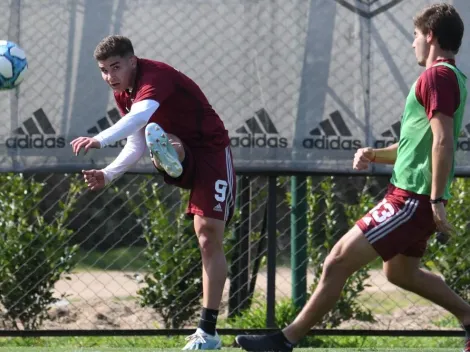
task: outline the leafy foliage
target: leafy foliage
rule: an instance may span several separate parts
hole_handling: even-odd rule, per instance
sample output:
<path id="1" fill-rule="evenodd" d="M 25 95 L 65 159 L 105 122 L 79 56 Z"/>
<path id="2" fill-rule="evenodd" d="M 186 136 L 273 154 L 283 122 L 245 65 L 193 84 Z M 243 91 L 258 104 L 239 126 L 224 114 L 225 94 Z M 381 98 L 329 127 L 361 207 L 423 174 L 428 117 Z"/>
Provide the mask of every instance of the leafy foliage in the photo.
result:
<path id="1" fill-rule="evenodd" d="M 132 209 L 138 216 L 143 229 L 143 234 L 147 243 L 145 254 L 148 261 L 147 268 L 149 272 L 145 277 L 146 286 L 138 291 L 142 306 L 153 307 L 162 317 L 165 328 L 179 328 L 192 319 L 200 305 L 199 299 L 202 291 L 201 266 L 201 256 L 191 221 L 186 218 L 184 211 L 189 196 L 188 192 L 175 188 L 180 192 L 181 200 L 174 207 L 170 209 L 166 200 L 161 196 L 162 190 L 155 182 L 148 188 L 145 183 L 140 188 L 139 192 L 142 204 L 138 206 L 132 200 Z"/>
<path id="2" fill-rule="evenodd" d="M 266 321 L 267 311 L 266 300 L 258 296 L 253 299 L 251 308 L 244 311 L 242 315 L 233 317 L 227 321 L 227 327 L 232 328 L 237 328 L 261 329 L 266 328 Z M 282 329 L 288 325 L 293 321 L 300 310 L 294 305 L 290 299 L 285 298 L 276 301 L 275 314 L 275 323 L 277 327 Z"/>
<path id="3" fill-rule="evenodd" d="M 470 179 L 459 178 L 454 181 L 452 188 L 452 196 L 446 208 L 448 218 L 450 222 L 456 229 L 457 233 L 449 239 L 447 243 L 441 245 L 435 236 L 430 241 L 427 253 L 425 259 L 425 264 L 428 268 L 437 270 L 444 278 L 449 286 L 466 301 L 470 301 L 470 259 L 467 253 L 470 253 L 470 218 L 466 216 L 467 212 L 470 208 Z"/>
<path id="4" fill-rule="evenodd" d="M 73 232 L 66 227 L 66 222 L 74 208 L 81 187 L 78 179 L 72 179 L 65 201 L 61 199 L 58 202 L 59 209 L 52 222 L 47 223 L 39 212 L 38 205 L 42 198 L 43 184 L 30 179 L 25 179 L 22 174 L 0 174 L 1 185 L 0 190 L 0 257 L 0 301 L 5 310 L 3 323 L 5 327 L 32 329 L 37 329 L 47 315 L 47 308 L 57 300 L 53 295 L 54 284 L 65 274 L 70 273 L 75 263 L 75 255 L 79 247 L 68 245 Z"/>

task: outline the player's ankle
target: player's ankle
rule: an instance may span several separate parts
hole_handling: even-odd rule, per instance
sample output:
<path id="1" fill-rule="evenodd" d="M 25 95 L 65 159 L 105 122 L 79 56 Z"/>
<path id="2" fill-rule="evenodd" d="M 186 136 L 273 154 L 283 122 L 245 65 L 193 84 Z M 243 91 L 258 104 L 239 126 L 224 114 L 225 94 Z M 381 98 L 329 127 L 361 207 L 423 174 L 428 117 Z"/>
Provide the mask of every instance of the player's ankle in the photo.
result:
<path id="1" fill-rule="evenodd" d="M 283 329 L 282 332 L 283 336 L 285 337 L 287 341 L 294 345 L 298 343 L 303 337 L 303 335 L 292 323 L 291 325 Z"/>
<path id="2" fill-rule="evenodd" d="M 295 345 L 294 343 L 289 340 L 283 332 L 284 331 L 280 331 L 272 335 L 271 336 L 271 337 L 276 344 L 281 346 L 285 346 L 291 348 Z"/>
<path id="3" fill-rule="evenodd" d="M 202 309 L 201 318 L 198 327 L 206 333 L 210 335 L 215 336 L 216 332 L 216 327 L 218 315 L 219 311 L 205 308 Z"/>
<path id="4" fill-rule="evenodd" d="M 462 325 L 464 329 L 466 334 L 466 338 L 469 339 L 470 339 L 470 323 L 463 323 Z"/>

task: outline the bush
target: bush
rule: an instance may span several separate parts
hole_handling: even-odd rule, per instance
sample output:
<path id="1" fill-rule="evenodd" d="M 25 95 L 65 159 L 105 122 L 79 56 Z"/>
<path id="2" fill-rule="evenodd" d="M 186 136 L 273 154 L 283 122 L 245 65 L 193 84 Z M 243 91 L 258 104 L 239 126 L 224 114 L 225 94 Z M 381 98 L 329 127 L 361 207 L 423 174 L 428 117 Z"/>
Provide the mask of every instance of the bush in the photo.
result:
<path id="1" fill-rule="evenodd" d="M 459 178 L 454 181 L 452 188 L 452 197 L 446 208 L 449 222 L 456 228 L 458 233 L 451 237 L 445 245 L 438 242 L 436 237 L 432 238 L 429 243 L 429 247 L 424 261 L 425 265 L 428 269 L 434 269 L 441 273 L 450 287 L 466 301 L 470 301 L 470 260 L 467 253 L 470 253 L 470 221 L 467 213 L 470 208 L 470 179 Z"/>
<path id="2" fill-rule="evenodd" d="M 193 318 L 197 309 L 200 309 L 200 299 L 202 291 L 201 256 L 191 221 L 187 219 L 184 213 L 189 194 L 185 191 L 175 187 L 172 192 L 180 195 L 181 201 L 176 204 L 167 200 L 163 201 L 162 190 L 155 182 L 148 188 L 145 183 L 140 187 L 139 194 L 142 204 L 138 206 L 132 200 L 132 209 L 138 216 L 143 229 L 143 234 L 147 243 L 145 254 L 148 261 L 147 269 L 149 273 L 145 277 L 146 286 L 138 291 L 142 306 L 149 306 L 162 316 L 165 328 L 180 328 Z"/>
<path id="3" fill-rule="evenodd" d="M 77 181 L 72 181 L 65 201 L 59 200 L 59 210 L 52 222 L 47 223 L 38 210 L 38 204 L 41 200 L 41 195 L 44 185 L 31 179 L 26 180 L 21 174 L 1 174 L 0 179 L 0 215 L 0 233 L 2 237 L 0 244 L 0 301 L 5 310 L 3 322 L 5 327 L 32 329 L 38 328 L 47 314 L 47 308 L 58 299 L 53 297 L 54 284 L 60 279 L 62 275 L 70 272 L 75 264 L 75 258 L 78 248 L 67 244 L 73 232 L 66 228 L 65 224 L 74 207 L 80 188 Z"/>
<path id="4" fill-rule="evenodd" d="M 267 307 L 265 298 L 255 297 L 250 308 L 244 311 L 242 315 L 236 316 L 227 320 L 227 324 L 228 328 L 247 329 L 262 329 L 266 328 Z M 275 313 L 275 323 L 277 327 L 281 329 L 289 325 L 296 317 L 300 310 L 292 303 L 291 299 L 285 298 L 276 300 Z"/>

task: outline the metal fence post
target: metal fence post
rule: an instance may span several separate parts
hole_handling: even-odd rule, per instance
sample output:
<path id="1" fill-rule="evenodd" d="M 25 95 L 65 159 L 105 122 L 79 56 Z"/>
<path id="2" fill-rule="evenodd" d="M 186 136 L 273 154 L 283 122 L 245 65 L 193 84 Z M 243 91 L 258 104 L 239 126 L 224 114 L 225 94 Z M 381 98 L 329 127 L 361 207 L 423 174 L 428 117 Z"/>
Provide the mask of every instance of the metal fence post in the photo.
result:
<path id="1" fill-rule="evenodd" d="M 239 246 L 240 250 L 239 269 L 240 286 L 239 293 L 239 308 L 241 311 L 247 308 L 250 301 L 249 298 L 249 288 L 250 280 L 249 282 L 250 262 L 250 245 L 251 215 L 250 217 L 251 209 L 251 178 L 248 176 L 244 176 L 241 183 L 242 191 L 241 204 L 242 208 L 241 217 L 241 225 L 239 228 Z"/>
<path id="2" fill-rule="evenodd" d="M 230 267 L 229 311 L 227 316 L 232 317 L 238 315 L 246 304 L 248 297 L 249 273 L 249 263 L 247 255 L 249 259 L 249 227 L 250 181 L 247 176 L 241 176 L 237 178 L 237 186 L 236 209 L 241 211 L 240 218 L 233 231 L 234 247 L 232 250 L 232 255 Z"/>
<path id="3" fill-rule="evenodd" d="M 307 237 L 307 201 L 306 197 L 307 189 L 306 176 L 291 176 L 291 259 L 292 281 L 292 301 L 294 305 L 300 308 L 306 303 L 307 279 Z"/>
<path id="4" fill-rule="evenodd" d="M 266 324 L 268 328 L 272 328 L 276 327 L 275 319 L 276 275 L 277 235 L 277 230 L 276 225 L 277 221 L 276 214 L 277 205 L 276 198 L 276 184 L 277 180 L 276 176 L 269 176 L 268 187 L 268 212 L 267 216 L 268 222 L 267 239 L 268 237 L 267 252 L 267 311 Z"/>

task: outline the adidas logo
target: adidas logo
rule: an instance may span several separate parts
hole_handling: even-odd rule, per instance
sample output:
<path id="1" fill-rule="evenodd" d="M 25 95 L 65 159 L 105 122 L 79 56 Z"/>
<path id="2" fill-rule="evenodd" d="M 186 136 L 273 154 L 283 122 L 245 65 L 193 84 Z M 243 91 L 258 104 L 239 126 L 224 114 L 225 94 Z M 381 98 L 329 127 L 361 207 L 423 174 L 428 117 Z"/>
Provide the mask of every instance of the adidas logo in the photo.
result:
<path id="1" fill-rule="evenodd" d="M 342 116 L 339 111 L 334 111 L 329 118 L 320 122 L 318 127 L 309 132 L 312 137 L 303 139 L 303 147 L 309 149 L 334 150 L 349 150 L 361 148 L 362 144 L 360 140 L 354 139 Z"/>
<path id="2" fill-rule="evenodd" d="M 118 110 L 115 107 L 107 112 L 107 116 L 100 118 L 97 122 L 97 126 L 90 127 L 87 131 L 87 133 L 92 136 L 99 134 L 102 131 L 110 127 L 116 123 L 121 117 Z M 123 147 L 126 143 L 125 139 L 122 140 L 107 146 L 109 148 Z"/>
<path id="3" fill-rule="evenodd" d="M 213 209 L 214 211 L 221 212 L 223 211 L 222 207 L 220 203 L 218 203 Z"/>
<path id="4" fill-rule="evenodd" d="M 400 133 L 401 123 L 402 122 L 398 121 L 391 126 L 391 128 L 382 133 L 380 137 L 384 137 L 375 141 L 374 148 L 384 148 L 393 144 L 397 142 L 400 137 Z M 463 127 L 457 143 L 457 150 L 470 151 L 470 123 Z"/>
<path id="5" fill-rule="evenodd" d="M 22 123 L 22 127 L 15 129 L 13 133 L 20 136 L 11 137 L 7 139 L 5 143 L 7 148 L 14 149 L 18 148 L 25 149 L 64 148 L 66 143 L 65 137 L 60 136 L 56 136 L 56 132 L 49 119 L 42 108 L 37 110 L 33 113 L 33 117 L 30 117 Z"/>
<path id="6" fill-rule="evenodd" d="M 374 144 L 374 148 L 384 148 L 389 146 L 395 143 L 399 140 L 400 136 L 401 122 L 399 121 L 390 126 L 392 127 L 391 128 L 382 133 L 380 139 L 376 139 Z"/>
<path id="7" fill-rule="evenodd" d="M 287 139 L 279 136 L 279 133 L 265 109 L 263 108 L 256 112 L 254 116 L 245 121 L 244 125 L 236 130 L 235 133 L 246 136 L 238 136 L 230 138 L 232 147 L 243 147 L 247 148 L 254 147 L 262 148 L 266 147 L 273 148 L 285 148 L 289 145 Z"/>
<path id="8" fill-rule="evenodd" d="M 463 127 L 457 143 L 457 150 L 468 151 L 470 151 L 470 123 Z"/>

